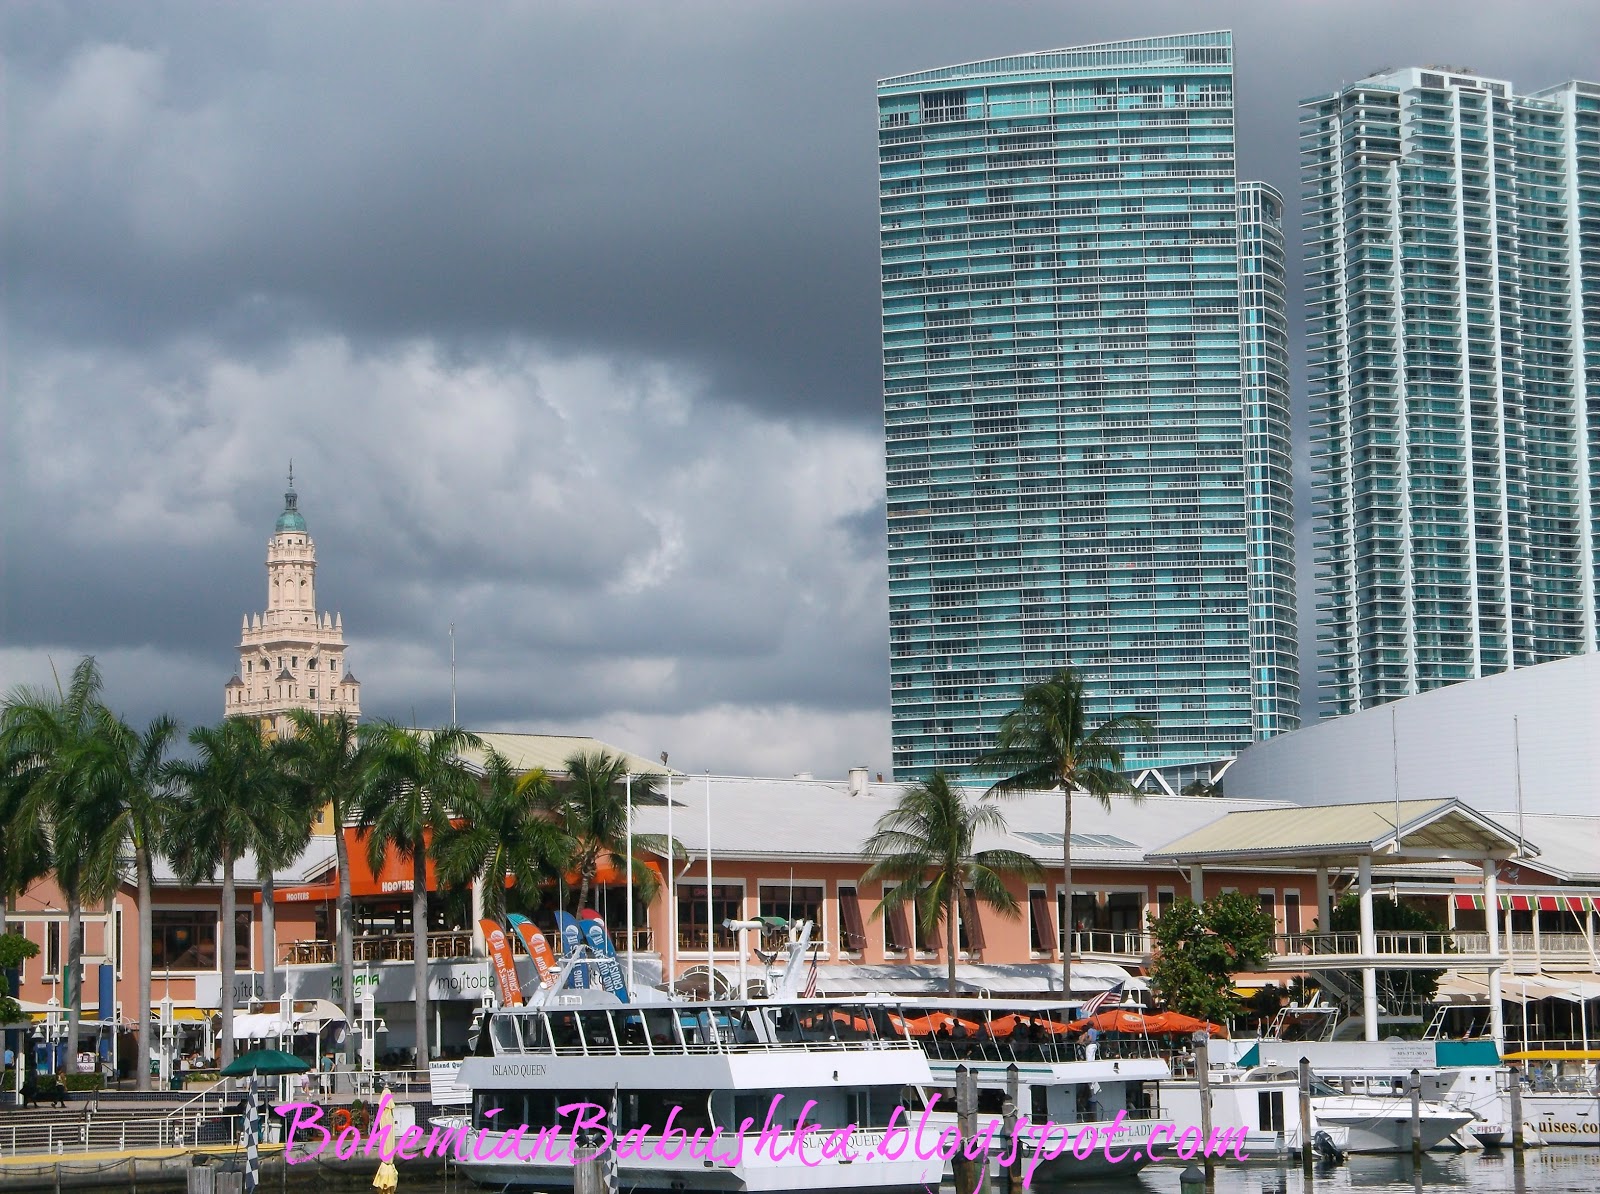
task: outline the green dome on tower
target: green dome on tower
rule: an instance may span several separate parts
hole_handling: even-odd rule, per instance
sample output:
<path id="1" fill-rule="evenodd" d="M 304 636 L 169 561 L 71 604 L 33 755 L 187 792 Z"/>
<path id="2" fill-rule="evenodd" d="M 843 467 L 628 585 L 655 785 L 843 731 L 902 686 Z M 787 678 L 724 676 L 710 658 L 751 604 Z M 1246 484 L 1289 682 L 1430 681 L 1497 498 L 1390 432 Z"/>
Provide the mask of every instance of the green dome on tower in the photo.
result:
<path id="1" fill-rule="evenodd" d="M 293 486 L 292 462 L 289 473 L 289 488 L 285 494 L 285 508 L 278 518 L 275 529 L 275 533 L 295 532 L 304 533 L 307 529 L 304 517 L 297 509 L 297 495 Z"/>

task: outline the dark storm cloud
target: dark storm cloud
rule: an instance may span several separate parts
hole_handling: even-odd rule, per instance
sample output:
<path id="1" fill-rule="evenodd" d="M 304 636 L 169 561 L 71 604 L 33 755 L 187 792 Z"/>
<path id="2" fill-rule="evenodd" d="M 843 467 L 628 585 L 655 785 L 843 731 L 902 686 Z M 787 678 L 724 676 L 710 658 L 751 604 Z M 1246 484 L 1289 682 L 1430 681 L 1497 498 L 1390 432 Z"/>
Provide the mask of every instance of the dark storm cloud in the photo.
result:
<path id="1" fill-rule="evenodd" d="M 0 681 L 40 680 L 45 656 L 97 650 L 139 716 L 165 704 L 192 720 L 214 717 L 240 614 L 262 603 L 262 555 L 288 455 L 296 456 L 322 561 L 322 604 L 343 610 L 370 710 L 437 721 L 447 708 L 446 626 L 457 624 L 464 713 L 479 721 L 655 735 L 706 752 L 706 766 L 786 767 L 793 738 L 797 767 L 887 762 L 887 689 L 873 82 L 881 76 L 999 54 L 1203 28 L 1236 30 L 1240 176 L 1265 178 L 1296 204 L 1296 101 L 1391 63 L 1455 61 L 1533 88 L 1599 72 L 1600 19 L 1593 5 L 1418 4 L 1172 3 L 1141 4 L 532 4 L 12 5 L 0 10 L 7 111 L 0 264 L 5 269 L 6 434 L 0 442 Z"/>

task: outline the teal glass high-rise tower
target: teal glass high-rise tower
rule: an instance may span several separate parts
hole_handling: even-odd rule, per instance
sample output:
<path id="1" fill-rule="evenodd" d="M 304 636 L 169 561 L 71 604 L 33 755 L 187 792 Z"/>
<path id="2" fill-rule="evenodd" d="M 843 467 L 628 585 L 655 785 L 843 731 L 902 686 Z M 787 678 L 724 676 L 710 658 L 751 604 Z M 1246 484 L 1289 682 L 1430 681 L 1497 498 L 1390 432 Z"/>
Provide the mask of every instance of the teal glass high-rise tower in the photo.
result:
<path id="1" fill-rule="evenodd" d="M 1302 104 L 1310 384 L 1317 493 L 1321 666 L 1326 710 L 1344 714 L 1432 688 L 1597 648 L 1595 536 L 1600 479 L 1600 85 L 1574 82 L 1524 96 L 1506 82 L 1459 69 L 1413 67 L 1385 72 Z"/>
<path id="2" fill-rule="evenodd" d="M 1219 31 L 1025 54 L 899 76 L 878 83 L 893 742 L 896 778 L 920 778 L 938 767 L 982 779 L 974 765 L 1025 685 L 1070 665 L 1085 678 L 1093 720 L 1130 712 L 1155 723 L 1154 740 L 1126 744 L 1130 768 L 1158 768 L 1180 784 L 1252 742 L 1298 725 L 1281 196 L 1266 185 L 1236 181 L 1232 37 Z"/>

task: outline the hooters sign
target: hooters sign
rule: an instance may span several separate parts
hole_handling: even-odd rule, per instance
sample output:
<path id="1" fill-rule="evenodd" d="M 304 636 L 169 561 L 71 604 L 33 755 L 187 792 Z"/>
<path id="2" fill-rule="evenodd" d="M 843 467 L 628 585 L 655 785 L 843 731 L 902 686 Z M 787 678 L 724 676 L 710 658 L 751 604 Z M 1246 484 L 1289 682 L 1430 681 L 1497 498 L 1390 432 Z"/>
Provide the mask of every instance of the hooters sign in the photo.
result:
<path id="1" fill-rule="evenodd" d="M 502 1004 L 515 1005 L 522 1003 L 522 998 L 511 947 L 504 930 L 491 919 L 483 918 L 480 923 L 502 995 Z"/>

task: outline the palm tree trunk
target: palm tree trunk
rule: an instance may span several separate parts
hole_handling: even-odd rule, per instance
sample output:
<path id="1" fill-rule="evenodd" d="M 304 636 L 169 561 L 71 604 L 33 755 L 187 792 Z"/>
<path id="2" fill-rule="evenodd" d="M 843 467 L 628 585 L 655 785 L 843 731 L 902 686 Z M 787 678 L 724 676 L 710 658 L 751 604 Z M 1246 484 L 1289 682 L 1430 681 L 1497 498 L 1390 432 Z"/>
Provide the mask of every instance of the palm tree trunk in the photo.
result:
<path id="1" fill-rule="evenodd" d="M 413 894 L 412 905 L 415 1001 L 416 1067 L 420 1069 L 428 1065 L 430 1057 L 428 1045 L 428 941 L 426 851 L 424 843 L 419 843 L 413 854 Z"/>
<path id="2" fill-rule="evenodd" d="M 79 1030 L 82 1016 L 82 963 L 83 945 L 82 903 L 76 883 L 72 883 L 67 894 L 68 907 L 67 940 L 66 989 L 63 993 L 68 1015 L 66 1058 L 62 1072 L 76 1075 Z"/>
<path id="3" fill-rule="evenodd" d="M 587 900 L 592 877 L 596 865 L 591 861 L 586 860 L 582 865 L 580 871 L 580 884 L 572 914 L 576 917 L 587 904 Z"/>
<path id="4" fill-rule="evenodd" d="M 221 1040 L 219 1046 L 219 1066 L 224 1067 L 232 1062 L 234 1054 L 234 990 L 236 978 L 236 899 L 234 879 L 234 859 L 226 852 L 222 862 L 222 920 L 219 949 L 221 973 L 220 1011 L 221 1019 Z"/>
<path id="5" fill-rule="evenodd" d="M 151 860 L 149 848 L 140 844 L 135 851 L 137 890 L 138 943 L 137 954 L 138 1020 L 138 1042 L 139 1056 L 136 1068 L 136 1089 L 141 1092 L 150 1090 L 150 1059 L 153 1046 L 153 1029 L 151 1014 L 153 957 L 152 936 L 153 930 Z"/>
<path id="6" fill-rule="evenodd" d="M 271 866 L 262 864 L 260 879 L 262 903 L 261 917 L 263 949 L 263 1001 L 272 1001 L 276 996 L 276 983 L 277 975 L 274 895 L 275 885 Z M 292 1008 L 289 1015 L 282 1017 L 292 1024 Z"/>
<path id="7" fill-rule="evenodd" d="M 1071 840 L 1073 812 L 1071 784 L 1064 784 L 1063 877 L 1065 896 L 1061 930 L 1063 1000 L 1071 1000 L 1071 958 L 1073 943 L 1073 898 Z"/>
<path id="8" fill-rule="evenodd" d="M 958 942 L 956 897 L 953 888 L 946 896 L 946 916 L 947 992 L 952 997 L 957 994 L 957 952 Z"/>
<path id="9" fill-rule="evenodd" d="M 7 932 L 8 924 L 8 912 L 9 902 L 7 893 L 0 891 L 0 936 L 2 936 Z"/>
<path id="10" fill-rule="evenodd" d="M 353 926 L 354 918 L 349 859 L 341 809 L 336 801 L 333 806 L 336 855 L 338 874 L 337 941 L 341 986 L 341 1003 L 346 1025 L 346 1060 L 349 1061 L 354 1047 L 352 1030 L 356 1023 L 354 1007 Z"/>

